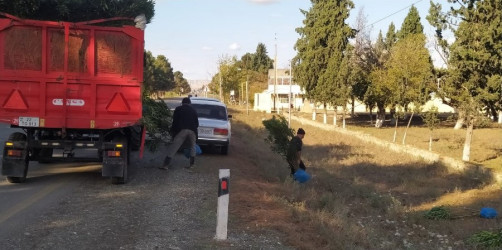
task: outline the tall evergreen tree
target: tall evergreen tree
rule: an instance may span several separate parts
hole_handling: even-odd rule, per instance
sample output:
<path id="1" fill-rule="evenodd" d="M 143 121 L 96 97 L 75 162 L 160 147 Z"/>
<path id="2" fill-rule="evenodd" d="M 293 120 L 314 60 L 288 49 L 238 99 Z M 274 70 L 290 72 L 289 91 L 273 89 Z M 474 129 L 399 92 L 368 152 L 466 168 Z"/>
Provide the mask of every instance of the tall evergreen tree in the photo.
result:
<path id="1" fill-rule="evenodd" d="M 398 39 L 402 39 L 406 37 L 411 34 L 423 34 L 423 25 L 421 24 L 419 12 L 415 6 L 412 6 L 409 11 L 398 33 Z"/>
<path id="2" fill-rule="evenodd" d="M 272 68 L 273 66 L 273 61 L 267 54 L 267 50 L 265 44 L 261 43 L 260 42 L 257 46 L 256 51 L 252 58 L 252 69 L 259 72 L 264 73 L 268 73 L 268 70 Z"/>
<path id="3" fill-rule="evenodd" d="M 352 0 L 342 0 L 316 1 L 312 0 L 312 7 L 307 11 L 301 10 L 305 17 L 304 26 L 296 30 L 301 36 L 294 48 L 299 52 L 295 58 L 296 65 L 294 70 L 295 74 L 295 80 L 306 90 L 307 94 L 310 98 L 325 104 L 335 104 L 334 94 L 329 92 L 333 90 L 333 85 L 339 76 L 339 69 L 344 56 L 343 54 L 348 43 L 348 39 L 354 35 L 354 31 L 345 23 L 353 6 Z"/>
<path id="4" fill-rule="evenodd" d="M 496 117 L 496 111 L 501 110 L 500 103 L 502 75 L 502 33 L 502 0 L 460 0 L 457 5 L 444 15 L 438 15 L 437 11 L 430 11 L 430 21 L 439 29 L 446 27 L 456 28 L 452 25 L 440 25 L 446 18 L 451 17 L 461 20 L 457 28 L 453 30 L 455 35 L 455 41 L 450 48 L 449 67 L 448 77 L 444 80 L 443 93 L 459 111 L 464 115 L 467 128 L 463 154 L 463 160 L 470 160 L 470 146 L 475 121 L 480 118 L 481 111 L 486 111 Z"/>
<path id="5" fill-rule="evenodd" d="M 388 28 L 385 39 L 385 48 L 387 51 L 391 51 L 390 50 L 397 41 L 398 38 L 396 33 L 395 26 L 393 22 L 392 21 Z"/>

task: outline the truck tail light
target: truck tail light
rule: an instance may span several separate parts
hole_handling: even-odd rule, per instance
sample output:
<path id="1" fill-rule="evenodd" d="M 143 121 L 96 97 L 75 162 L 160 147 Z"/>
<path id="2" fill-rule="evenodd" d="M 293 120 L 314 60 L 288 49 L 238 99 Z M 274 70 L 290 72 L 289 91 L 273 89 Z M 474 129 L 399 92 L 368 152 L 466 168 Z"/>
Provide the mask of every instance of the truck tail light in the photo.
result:
<path id="1" fill-rule="evenodd" d="M 217 135 L 228 135 L 228 131 L 227 129 L 223 129 L 215 128 L 214 130 L 214 134 Z"/>
<path id="2" fill-rule="evenodd" d="M 121 152 L 119 151 L 107 151 L 107 156 L 110 157 L 119 157 L 121 156 Z"/>
<path id="3" fill-rule="evenodd" d="M 7 156 L 21 157 L 22 155 L 22 150 L 16 150 L 10 149 L 12 150 L 7 150 Z"/>

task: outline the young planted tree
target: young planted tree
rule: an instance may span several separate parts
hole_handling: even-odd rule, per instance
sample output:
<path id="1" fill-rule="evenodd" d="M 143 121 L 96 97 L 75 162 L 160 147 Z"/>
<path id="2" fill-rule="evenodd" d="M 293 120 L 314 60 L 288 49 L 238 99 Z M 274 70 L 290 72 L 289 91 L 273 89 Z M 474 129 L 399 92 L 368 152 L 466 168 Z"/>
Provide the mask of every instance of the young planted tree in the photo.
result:
<path id="1" fill-rule="evenodd" d="M 422 113 L 423 120 L 425 121 L 429 130 L 429 151 L 432 151 L 433 133 L 433 132 L 439 125 L 440 119 L 439 121 L 438 114 L 438 108 L 434 106 L 433 106 L 426 112 Z"/>
<path id="2" fill-rule="evenodd" d="M 376 106 L 377 108 L 377 115 L 375 125 L 375 127 L 380 128 L 382 127 L 385 120 L 385 108 L 391 103 L 391 90 L 387 87 L 390 83 L 386 77 L 386 64 L 390 57 L 391 53 L 391 49 L 397 41 L 397 36 L 395 32 L 395 28 L 393 23 L 391 23 L 386 34 L 386 38 L 384 41 L 381 31 L 373 47 L 373 53 L 375 60 L 372 61 L 372 66 L 369 75 L 370 84 L 365 94 L 364 98 L 366 105 L 372 109 Z"/>
<path id="3" fill-rule="evenodd" d="M 403 117 L 405 112 L 412 111 L 403 137 L 403 144 L 405 144 L 407 131 L 410 125 L 414 115 L 427 100 L 432 77 L 432 65 L 430 62 L 430 56 L 428 51 L 425 47 L 425 37 L 421 34 L 411 34 L 397 42 L 392 51 L 390 59 L 387 64 L 387 71 L 390 82 L 390 87 L 392 94 L 392 103 L 402 109 L 400 113 Z M 398 121 L 397 116 L 395 123 L 397 128 Z M 411 110 L 409 110 L 410 103 L 412 106 Z"/>
<path id="4" fill-rule="evenodd" d="M 273 151 L 279 154 L 286 160 L 287 152 L 289 146 L 289 142 L 294 135 L 294 130 L 290 128 L 287 120 L 282 116 L 278 116 L 278 119 L 275 115 L 270 119 L 262 121 L 263 125 L 268 132 L 268 134 L 265 141 L 269 143 Z"/>

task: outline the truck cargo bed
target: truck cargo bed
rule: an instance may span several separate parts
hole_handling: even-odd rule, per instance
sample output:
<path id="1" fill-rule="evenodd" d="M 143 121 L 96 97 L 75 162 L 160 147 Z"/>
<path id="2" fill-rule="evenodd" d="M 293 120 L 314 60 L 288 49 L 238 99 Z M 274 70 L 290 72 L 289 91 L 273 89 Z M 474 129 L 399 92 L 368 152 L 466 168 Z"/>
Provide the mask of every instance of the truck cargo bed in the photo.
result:
<path id="1" fill-rule="evenodd" d="M 141 87 L 143 75 L 143 54 L 144 32 L 132 26 L 114 27 L 98 26 L 76 23 L 26 20 L 11 18 L 0 18 L 0 122 L 23 127 L 90 129 L 106 129 L 126 127 L 137 124 L 142 115 L 141 94 Z"/>

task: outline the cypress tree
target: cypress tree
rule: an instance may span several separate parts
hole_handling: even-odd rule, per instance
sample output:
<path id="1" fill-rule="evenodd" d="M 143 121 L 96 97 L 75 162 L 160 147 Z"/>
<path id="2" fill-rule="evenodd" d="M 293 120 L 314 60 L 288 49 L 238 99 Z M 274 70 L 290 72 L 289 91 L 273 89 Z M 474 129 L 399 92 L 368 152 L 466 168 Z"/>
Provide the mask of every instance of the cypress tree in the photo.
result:
<path id="1" fill-rule="evenodd" d="M 409 12 L 404 21 L 399 32 L 398 33 L 398 39 L 402 39 L 411 34 L 423 34 L 423 26 L 420 21 L 420 16 L 418 11 L 416 7 L 412 6 L 409 11 Z"/>

